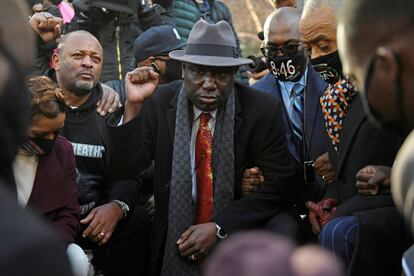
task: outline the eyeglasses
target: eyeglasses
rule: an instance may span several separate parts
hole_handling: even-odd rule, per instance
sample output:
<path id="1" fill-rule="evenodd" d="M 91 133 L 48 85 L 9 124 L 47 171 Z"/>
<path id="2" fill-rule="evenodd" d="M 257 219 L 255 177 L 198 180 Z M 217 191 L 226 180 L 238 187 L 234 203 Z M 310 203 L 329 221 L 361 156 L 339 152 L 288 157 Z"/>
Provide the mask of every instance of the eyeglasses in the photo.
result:
<path id="1" fill-rule="evenodd" d="M 296 44 L 291 44 L 285 45 L 278 47 L 274 45 L 266 45 L 261 48 L 261 50 L 264 56 L 270 56 L 268 57 L 275 56 L 279 53 L 277 52 L 280 51 L 283 55 L 288 56 L 297 54 L 301 45 L 300 43 L 294 43 Z"/>

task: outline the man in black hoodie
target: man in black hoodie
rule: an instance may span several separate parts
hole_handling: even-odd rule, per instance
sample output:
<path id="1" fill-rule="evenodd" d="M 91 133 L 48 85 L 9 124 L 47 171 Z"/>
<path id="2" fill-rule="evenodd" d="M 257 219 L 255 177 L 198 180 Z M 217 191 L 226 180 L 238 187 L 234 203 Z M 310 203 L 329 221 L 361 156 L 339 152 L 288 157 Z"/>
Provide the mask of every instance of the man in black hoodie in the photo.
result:
<path id="1" fill-rule="evenodd" d="M 66 116 L 65 125 L 60 134 L 65 137 L 72 143 L 77 165 L 79 194 L 78 198 L 81 208 L 83 231 L 78 243 L 89 247 L 98 248 L 94 245 L 103 246 L 104 249 L 108 249 L 104 256 L 102 264 L 106 266 L 100 268 L 108 275 L 145 275 L 146 254 L 149 219 L 145 209 L 138 204 L 139 184 L 136 180 L 111 181 L 106 165 L 105 158 L 107 139 L 105 124 L 105 117 L 100 116 L 95 110 L 97 101 L 102 97 L 102 88 L 99 82 L 102 69 L 103 54 L 101 45 L 95 37 L 86 31 L 75 31 L 61 38 L 57 53 L 52 56 L 54 68 L 47 72 L 48 76 L 55 80 L 63 90 L 71 107 Z"/>

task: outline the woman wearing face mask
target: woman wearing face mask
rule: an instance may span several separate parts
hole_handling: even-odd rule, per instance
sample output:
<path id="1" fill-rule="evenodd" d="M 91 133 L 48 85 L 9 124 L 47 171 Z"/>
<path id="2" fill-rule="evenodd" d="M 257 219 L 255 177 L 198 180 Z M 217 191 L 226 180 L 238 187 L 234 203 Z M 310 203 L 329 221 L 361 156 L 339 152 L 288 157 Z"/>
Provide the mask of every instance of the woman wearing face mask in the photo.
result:
<path id="1" fill-rule="evenodd" d="M 59 131 L 64 125 L 67 104 L 62 90 L 50 79 L 46 77 L 35 77 L 28 80 L 27 84 L 31 103 L 31 124 L 27 132 L 27 139 L 22 145 L 13 163 L 13 172 L 15 180 L 18 202 L 24 207 L 32 208 L 43 216 L 53 227 L 67 245 L 67 254 L 75 275 L 87 275 L 89 266 L 87 258 L 82 249 L 73 242 L 79 228 L 79 205 L 77 201 L 76 166 L 71 144 L 62 137 L 58 136 Z"/>

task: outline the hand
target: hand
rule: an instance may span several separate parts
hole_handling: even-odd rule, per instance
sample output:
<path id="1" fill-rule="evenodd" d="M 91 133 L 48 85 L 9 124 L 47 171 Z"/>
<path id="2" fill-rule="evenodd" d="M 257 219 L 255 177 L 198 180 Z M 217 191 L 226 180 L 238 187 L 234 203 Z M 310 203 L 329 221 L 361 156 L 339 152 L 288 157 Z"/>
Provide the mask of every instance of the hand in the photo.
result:
<path id="1" fill-rule="evenodd" d="M 32 10 L 35 14 L 36 13 L 44 11 L 44 7 L 43 4 L 39 3 L 32 6 Z"/>
<path id="2" fill-rule="evenodd" d="M 317 203 L 310 201 L 306 202 L 305 205 L 309 210 L 309 219 L 312 226 L 312 230 L 315 235 L 319 234 L 319 233 L 321 229 L 333 216 L 335 212 L 336 208 L 336 200 L 329 198 L 321 201 Z"/>
<path id="3" fill-rule="evenodd" d="M 243 174 L 242 185 L 242 195 L 245 196 L 253 192 L 256 192 L 260 185 L 264 182 L 264 178 L 259 168 L 257 167 L 253 167 L 255 168 L 246 169 Z"/>
<path id="4" fill-rule="evenodd" d="M 125 85 L 128 103 L 143 103 L 146 99 L 150 97 L 156 89 L 159 81 L 159 75 L 150 67 L 141 67 L 127 73 L 125 80 Z"/>
<path id="5" fill-rule="evenodd" d="M 63 24 L 63 19 L 54 16 L 49 13 L 45 12 L 40 12 L 34 14 L 31 18 L 29 23 L 37 34 L 39 35 L 44 42 L 49 42 L 53 41 L 57 39 L 61 36 L 61 27 Z"/>
<path id="6" fill-rule="evenodd" d="M 101 84 L 103 89 L 103 93 L 102 97 L 97 103 L 97 111 L 101 116 L 105 116 L 108 112 L 111 113 L 118 109 L 120 105 L 120 98 L 118 93 L 106 84 Z"/>
<path id="7" fill-rule="evenodd" d="M 247 76 L 250 78 L 252 78 L 257 81 L 258 80 L 259 80 L 266 76 L 270 71 L 267 69 L 264 70 L 260 72 L 253 72 L 247 71 Z"/>
<path id="8" fill-rule="evenodd" d="M 92 209 L 86 218 L 80 221 L 81 224 L 89 224 L 85 231 L 83 232 L 82 237 L 90 239 L 101 246 L 107 243 L 112 235 L 118 222 L 122 218 L 124 214 L 121 208 L 116 204 L 111 202 Z"/>
<path id="9" fill-rule="evenodd" d="M 329 154 L 326 152 L 317 158 L 313 166 L 317 174 L 322 177 L 325 182 L 329 184 L 334 182 L 336 177 L 331 163 L 329 158 Z"/>
<path id="10" fill-rule="evenodd" d="M 141 67 L 127 73 L 125 80 L 125 87 L 126 91 L 127 99 L 124 112 L 123 123 L 127 123 L 139 114 L 143 105 L 144 101 L 152 95 L 156 89 L 159 81 L 159 75 L 150 67 Z"/>
<path id="11" fill-rule="evenodd" d="M 370 165 L 363 168 L 357 173 L 356 178 L 357 179 L 356 186 L 360 195 L 366 196 L 370 196 L 378 194 L 379 190 L 382 188 L 389 188 L 391 185 L 391 168 L 386 166 L 378 166 Z"/>
<path id="12" fill-rule="evenodd" d="M 211 222 L 210 223 L 200 224 L 191 226 L 185 231 L 181 235 L 177 242 L 178 248 L 182 257 L 186 258 L 193 261 L 203 259 L 208 253 L 210 248 L 213 246 L 217 239 L 216 234 L 216 227 L 215 223 Z"/>
<path id="13" fill-rule="evenodd" d="M 151 218 L 152 217 L 153 217 L 155 213 L 155 204 L 154 195 L 153 195 L 146 201 L 148 202 L 146 202 L 144 207 L 145 207 L 147 211 Z"/>

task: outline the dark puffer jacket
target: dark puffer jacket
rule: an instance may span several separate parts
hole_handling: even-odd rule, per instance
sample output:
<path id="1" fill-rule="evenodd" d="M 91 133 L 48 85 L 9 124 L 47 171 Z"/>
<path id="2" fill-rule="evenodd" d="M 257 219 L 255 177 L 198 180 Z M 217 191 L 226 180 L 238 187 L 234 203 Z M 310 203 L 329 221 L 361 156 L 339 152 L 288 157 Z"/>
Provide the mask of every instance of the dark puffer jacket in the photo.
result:
<path id="1" fill-rule="evenodd" d="M 167 24 L 174 24 L 168 13 L 160 6 L 139 5 L 138 14 L 134 15 L 112 11 L 106 19 L 100 22 L 94 22 L 91 27 L 91 31 L 99 40 L 104 50 L 104 61 L 101 78 L 102 82 L 115 79 L 120 80 L 124 77 L 126 73 L 134 69 L 134 65 L 133 44 L 135 40 L 141 32 L 153 26 L 157 26 Z"/>

